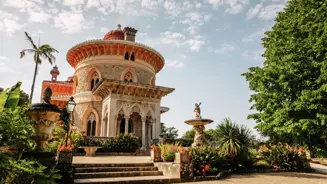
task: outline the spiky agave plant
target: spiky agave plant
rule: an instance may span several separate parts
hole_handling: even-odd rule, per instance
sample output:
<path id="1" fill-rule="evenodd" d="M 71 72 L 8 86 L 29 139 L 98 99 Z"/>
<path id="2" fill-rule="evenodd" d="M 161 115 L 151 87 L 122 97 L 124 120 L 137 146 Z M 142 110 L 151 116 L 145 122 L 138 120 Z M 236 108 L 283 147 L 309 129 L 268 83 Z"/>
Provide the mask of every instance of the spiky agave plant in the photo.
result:
<path id="1" fill-rule="evenodd" d="M 41 45 L 36 46 L 34 42 L 27 32 L 25 32 L 26 39 L 27 39 L 30 44 L 31 44 L 32 48 L 27 49 L 23 49 L 20 53 L 20 57 L 23 58 L 27 52 L 31 54 L 33 54 L 34 61 L 35 63 L 35 67 L 34 72 L 33 81 L 31 89 L 30 99 L 30 103 L 32 103 L 32 99 L 34 91 L 35 81 L 37 73 L 38 67 L 38 65 L 42 63 L 42 59 L 48 60 L 48 62 L 52 65 L 55 61 L 56 57 L 52 54 L 55 53 L 59 53 L 58 51 L 49 45 L 47 44 Z"/>
<path id="2" fill-rule="evenodd" d="M 251 146 L 252 138 L 252 134 L 250 130 L 244 126 L 240 126 L 235 123 L 234 124 L 230 118 L 225 118 L 217 127 L 216 132 L 217 140 L 219 151 L 223 154 L 233 158 L 243 152 L 247 152 L 249 147 Z"/>

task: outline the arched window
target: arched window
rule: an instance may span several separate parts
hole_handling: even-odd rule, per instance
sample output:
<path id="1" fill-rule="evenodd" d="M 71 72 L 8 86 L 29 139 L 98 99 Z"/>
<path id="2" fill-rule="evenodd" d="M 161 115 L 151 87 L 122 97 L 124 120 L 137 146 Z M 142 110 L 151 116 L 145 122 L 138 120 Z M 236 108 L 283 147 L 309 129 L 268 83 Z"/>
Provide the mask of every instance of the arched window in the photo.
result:
<path id="1" fill-rule="evenodd" d="M 92 112 L 89 116 L 87 123 L 87 136 L 95 136 L 96 132 L 96 121 L 95 116 Z"/>
<path id="2" fill-rule="evenodd" d="M 124 81 L 127 82 L 133 82 L 133 76 L 131 72 L 127 72 L 124 77 Z"/>
<path id="3" fill-rule="evenodd" d="M 135 61 L 135 58 L 134 53 L 132 53 L 130 59 L 132 60 L 130 61 Z"/>
<path id="4" fill-rule="evenodd" d="M 92 75 L 90 83 L 90 90 L 92 90 L 96 85 L 99 81 L 99 77 L 97 72 L 94 72 Z"/>
<path id="5" fill-rule="evenodd" d="M 124 60 L 129 60 L 129 56 L 128 52 L 126 52 L 124 58 L 126 59 Z"/>

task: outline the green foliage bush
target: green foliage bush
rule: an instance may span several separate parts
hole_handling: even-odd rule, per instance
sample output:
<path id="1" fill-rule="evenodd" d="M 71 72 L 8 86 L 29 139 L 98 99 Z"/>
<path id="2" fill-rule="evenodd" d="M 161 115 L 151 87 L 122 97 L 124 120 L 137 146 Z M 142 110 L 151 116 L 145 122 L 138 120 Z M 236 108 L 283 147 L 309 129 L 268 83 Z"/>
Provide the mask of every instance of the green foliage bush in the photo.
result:
<path id="1" fill-rule="evenodd" d="M 0 108 L 0 148 L 6 146 L 10 146 L 16 149 L 14 152 L 0 151 L 0 183 L 9 184 L 15 183 L 20 184 L 29 184 L 33 183 L 38 184 L 55 184 L 55 179 L 59 179 L 60 175 L 56 174 L 58 171 L 48 168 L 33 160 L 23 159 L 21 157 L 24 152 L 29 152 L 34 150 L 36 145 L 32 138 L 34 130 L 28 119 L 26 115 L 27 107 L 23 107 L 9 108 Z"/>
<path id="2" fill-rule="evenodd" d="M 102 143 L 103 147 L 106 152 L 135 152 L 140 146 L 138 137 L 130 135 L 131 134 L 121 134 L 110 140 Z"/>
<path id="3" fill-rule="evenodd" d="M 264 160 L 271 165 L 270 166 L 276 169 L 281 169 L 292 170 L 303 169 L 308 167 L 308 162 L 304 156 L 306 155 L 303 152 L 302 148 L 300 148 L 292 147 L 286 144 L 279 144 L 277 145 L 261 146 L 259 150 L 259 151 L 263 157 L 263 161 Z"/>
<path id="4" fill-rule="evenodd" d="M 139 142 L 139 138 L 135 136 L 128 134 L 120 134 L 119 136 L 113 137 L 103 138 L 105 137 L 97 138 L 85 137 L 85 138 L 77 143 L 80 146 L 95 146 L 102 147 L 102 149 L 98 149 L 97 153 L 98 152 L 134 152 L 140 147 Z"/>
<path id="5" fill-rule="evenodd" d="M 327 146 L 323 146 L 317 147 L 319 146 L 314 146 L 313 149 L 313 156 L 316 158 L 327 158 Z"/>
<path id="6" fill-rule="evenodd" d="M 169 152 L 164 156 L 163 160 L 166 162 L 173 162 L 175 158 L 175 152 L 169 151 L 171 152 Z"/>

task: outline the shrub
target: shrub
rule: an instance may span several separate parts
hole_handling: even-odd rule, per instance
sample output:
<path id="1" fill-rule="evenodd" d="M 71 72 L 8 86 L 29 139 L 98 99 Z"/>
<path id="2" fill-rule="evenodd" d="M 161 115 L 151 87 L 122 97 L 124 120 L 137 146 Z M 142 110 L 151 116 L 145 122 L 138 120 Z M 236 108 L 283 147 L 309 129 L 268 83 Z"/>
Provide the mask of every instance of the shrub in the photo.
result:
<path id="1" fill-rule="evenodd" d="M 105 151 L 108 152 L 135 152 L 140 146 L 138 137 L 134 136 L 130 134 L 121 134 L 112 139 L 108 139 L 104 141 L 103 141 L 102 145 Z"/>
<path id="2" fill-rule="evenodd" d="M 240 126 L 235 123 L 232 122 L 231 119 L 227 118 L 223 120 L 221 124 L 217 126 L 217 128 L 216 133 L 218 146 L 221 153 L 231 158 L 233 158 L 239 155 L 240 154 L 248 153 L 248 149 L 252 144 L 253 139 L 254 139 L 252 134 L 250 130 L 244 126 Z"/>
<path id="3" fill-rule="evenodd" d="M 280 144 L 266 146 L 264 145 L 259 148 L 259 152 L 263 157 L 263 158 L 266 162 L 270 164 L 270 166 L 276 169 L 282 169 L 293 170 L 306 168 L 308 167 L 308 163 L 306 159 L 304 157 L 303 159 L 304 155 L 302 148 L 292 147 L 286 144 L 284 144 L 278 143 Z"/>
<path id="4" fill-rule="evenodd" d="M 327 147 L 325 146 L 326 147 L 320 146 L 322 147 L 313 146 L 313 156 L 317 158 L 327 158 Z"/>
<path id="5" fill-rule="evenodd" d="M 263 160 L 258 160 L 258 161 L 254 163 L 254 168 L 257 169 L 269 169 L 270 167 L 270 165 L 267 161 Z"/>
<path id="6" fill-rule="evenodd" d="M 194 168 L 194 174 L 195 176 L 204 175 L 215 175 L 219 172 L 223 170 L 228 170 L 229 168 L 228 160 L 221 154 L 219 153 L 218 149 L 210 146 L 206 146 L 202 148 L 191 148 L 190 151 L 191 162 Z"/>

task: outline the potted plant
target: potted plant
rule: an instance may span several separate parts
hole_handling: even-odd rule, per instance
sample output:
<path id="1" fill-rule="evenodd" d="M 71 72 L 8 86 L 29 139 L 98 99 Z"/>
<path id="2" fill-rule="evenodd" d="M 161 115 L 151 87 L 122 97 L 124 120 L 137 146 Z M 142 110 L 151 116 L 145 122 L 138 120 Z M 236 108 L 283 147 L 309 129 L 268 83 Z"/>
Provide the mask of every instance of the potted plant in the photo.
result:
<path id="1" fill-rule="evenodd" d="M 162 161 L 161 156 L 161 151 L 159 147 L 155 145 L 152 145 L 151 148 L 151 156 L 154 162 L 158 162 Z"/>
<path id="2" fill-rule="evenodd" d="M 68 144 L 62 144 L 58 147 L 57 152 L 57 156 L 58 164 L 72 164 L 73 157 L 73 153 L 72 150 L 74 147 L 74 143 L 73 141 L 69 141 L 69 142 L 66 143 Z"/>

